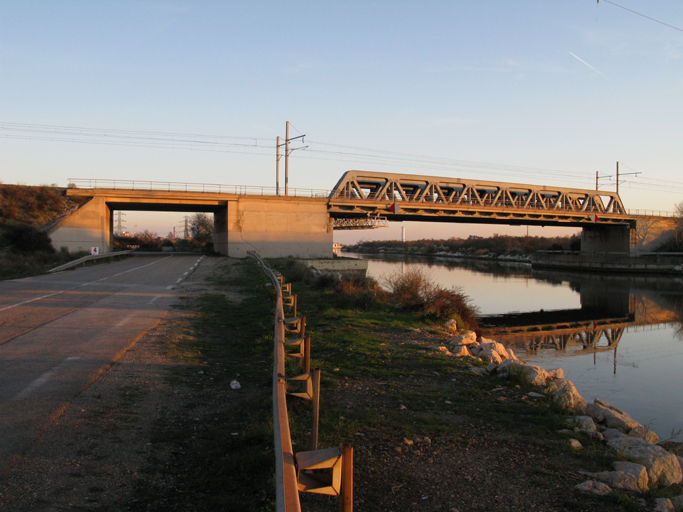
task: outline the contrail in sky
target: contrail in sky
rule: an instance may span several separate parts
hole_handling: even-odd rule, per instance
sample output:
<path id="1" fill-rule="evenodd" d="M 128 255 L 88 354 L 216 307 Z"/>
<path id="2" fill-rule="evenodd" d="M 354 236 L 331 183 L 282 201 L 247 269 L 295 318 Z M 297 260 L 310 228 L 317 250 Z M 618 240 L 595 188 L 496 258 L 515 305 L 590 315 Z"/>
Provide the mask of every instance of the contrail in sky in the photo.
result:
<path id="1" fill-rule="evenodd" d="M 569 52 L 570 54 L 571 55 L 584 64 L 595 71 L 602 76 L 606 78 L 606 76 L 601 72 L 592 66 L 582 59 L 577 56 L 571 52 Z"/>

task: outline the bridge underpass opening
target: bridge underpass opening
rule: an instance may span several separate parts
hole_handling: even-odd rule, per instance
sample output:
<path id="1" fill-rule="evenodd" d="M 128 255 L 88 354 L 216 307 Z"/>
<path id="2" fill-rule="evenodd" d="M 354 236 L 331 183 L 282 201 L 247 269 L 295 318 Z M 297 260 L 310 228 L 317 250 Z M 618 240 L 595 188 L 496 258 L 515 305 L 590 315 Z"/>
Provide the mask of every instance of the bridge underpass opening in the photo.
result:
<path id="1" fill-rule="evenodd" d="M 131 205 L 109 204 L 111 215 L 111 231 L 114 250 L 124 250 L 129 245 L 138 245 L 141 240 L 143 245 L 152 246 L 157 249 L 163 247 L 179 250 L 197 249 L 208 243 L 213 244 L 215 229 L 215 216 L 217 209 L 213 207 L 198 207 L 194 205 L 181 206 L 175 205 Z"/>

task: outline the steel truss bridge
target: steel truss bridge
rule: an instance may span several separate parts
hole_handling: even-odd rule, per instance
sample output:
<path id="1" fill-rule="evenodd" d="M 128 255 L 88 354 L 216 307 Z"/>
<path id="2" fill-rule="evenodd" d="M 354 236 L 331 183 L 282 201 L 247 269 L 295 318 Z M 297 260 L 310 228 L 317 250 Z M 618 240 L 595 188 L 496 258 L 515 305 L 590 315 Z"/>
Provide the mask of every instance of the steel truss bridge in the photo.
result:
<path id="1" fill-rule="evenodd" d="M 635 217 L 627 213 L 618 194 L 612 192 L 460 179 L 359 171 L 348 171 L 343 175 L 330 194 L 328 207 L 336 230 L 344 227 L 352 219 L 368 219 L 381 216 L 398 221 L 431 221 L 541 225 L 557 225 L 580 227 L 590 224 L 629 225 L 634 222 Z M 360 220 L 357 229 L 365 227 L 378 227 L 368 220 L 365 225 Z"/>

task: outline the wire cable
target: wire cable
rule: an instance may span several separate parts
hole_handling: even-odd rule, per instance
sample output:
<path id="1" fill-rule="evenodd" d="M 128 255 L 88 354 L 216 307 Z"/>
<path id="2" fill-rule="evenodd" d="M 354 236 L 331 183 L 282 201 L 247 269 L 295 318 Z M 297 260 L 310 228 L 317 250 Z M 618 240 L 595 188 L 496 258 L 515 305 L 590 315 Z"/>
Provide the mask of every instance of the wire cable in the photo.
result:
<path id="1" fill-rule="evenodd" d="M 655 22 L 661 24 L 679 31 L 683 32 L 683 29 L 677 27 L 669 24 L 648 16 L 641 13 L 625 7 L 609 0 L 603 0 L 603 2 L 608 3 L 615 6 L 635 14 Z M 597 0 L 598 5 L 601 0 Z"/>
<path id="2" fill-rule="evenodd" d="M 244 154 L 252 154 L 271 157 L 276 139 L 254 137 L 195 134 L 184 134 L 172 132 L 150 132 L 130 130 L 104 129 L 36 124 L 0 122 L 0 138 L 122 146 Z M 483 172 L 499 175 L 521 177 L 526 180 L 569 182 L 574 186 L 584 184 L 585 188 L 593 188 L 594 174 L 583 172 L 572 172 L 555 169 L 527 167 L 429 156 L 313 141 L 309 141 L 305 151 L 293 153 L 292 159 L 352 162 L 386 167 L 423 170 L 432 173 L 460 174 L 463 178 L 473 176 L 480 179 Z M 642 190 L 677 192 L 683 189 L 683 183 L 674 181 L 639 176 L 638 181 L 621 182 L 640 186 Z M 636 171 L 622 162 L 623 167 Z"/>

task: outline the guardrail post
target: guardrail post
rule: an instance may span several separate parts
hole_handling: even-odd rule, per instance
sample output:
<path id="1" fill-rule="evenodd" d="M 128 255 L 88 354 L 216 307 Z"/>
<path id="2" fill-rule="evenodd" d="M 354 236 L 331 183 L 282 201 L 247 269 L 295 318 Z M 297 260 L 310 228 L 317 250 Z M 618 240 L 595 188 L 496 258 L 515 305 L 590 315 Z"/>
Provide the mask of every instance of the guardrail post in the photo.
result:
<path id="1" fill-rule="evenodd" d="M 311 433 L 310 450 L 317 450 L 318 440 L 319 414 L 320 398 L 320 376 L 321 372 L 319 368 L 315 368 L 312 373 L 312 424 Z"/>
<path id="2" fill-rule="evenodd" d="M 340 507 L 339 508 L 340 512 L 353 512 L 353 449 L 351 445 L 347 444 L 341 444 L 342 458 L 342 475 L 341 488 L 339 496 Z"/>
<path id="3" fill-rule="evenodd" d="M 304 346 L 303 369 L 303 373 L 310 373 L 310 357 L 311 343 L 310 336 L 306 336 L 304 339 Z"/>

